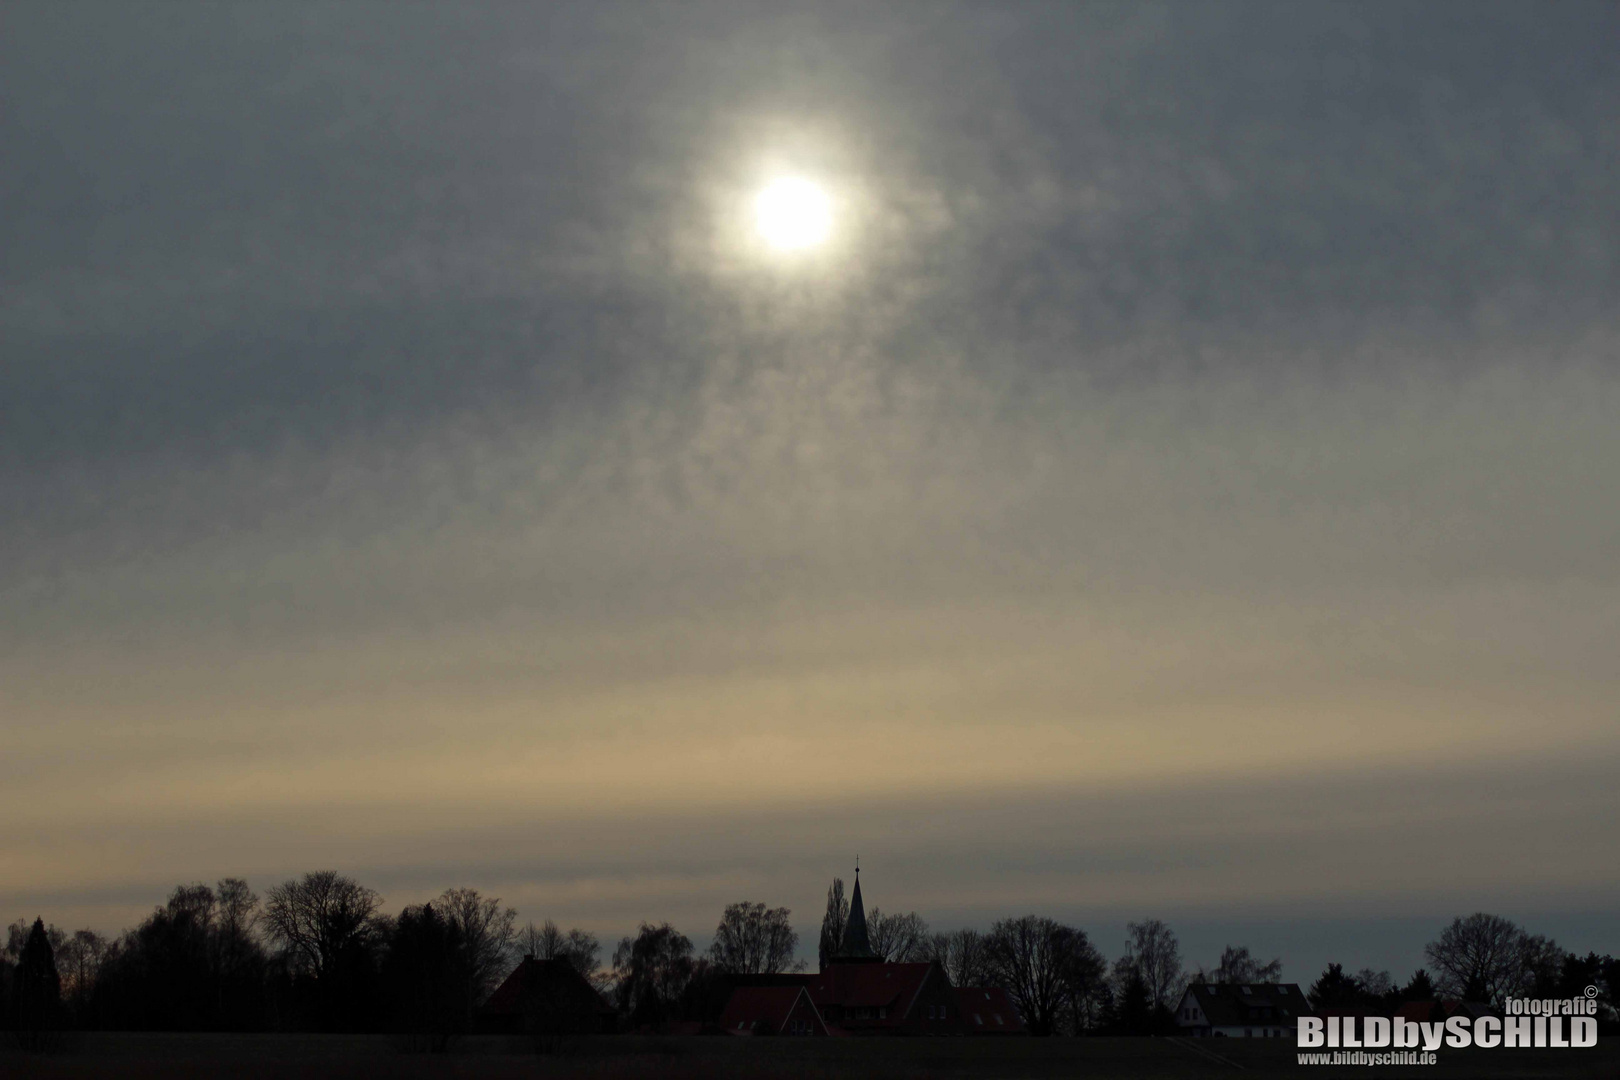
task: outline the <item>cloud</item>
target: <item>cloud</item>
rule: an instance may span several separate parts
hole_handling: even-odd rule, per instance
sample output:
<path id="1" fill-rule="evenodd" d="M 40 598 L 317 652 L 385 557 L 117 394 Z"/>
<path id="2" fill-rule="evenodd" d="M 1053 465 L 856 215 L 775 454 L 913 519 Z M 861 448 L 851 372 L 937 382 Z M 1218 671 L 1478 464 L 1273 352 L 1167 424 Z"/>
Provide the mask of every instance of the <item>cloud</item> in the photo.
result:
<path id="1" fill-rule="evenodd" d="M 1237 905 L 1246 879 L 1283 894 L 1336 843 L 1356 851 L 1361 895 L 1396 910 L 1437 888 L 1529 897 L 1606 887 L 1586 843 L 1545 843 L 1527 860 L 1486 860 L 1461 821 L 1507 813 L 1461 780 L 1385 816 L 1355 817 L 1359 785 L 1378 787 L 1392 757 L 1487 776 L 1529 756 L 1551 777 L 1527 799 L 1547 827 L 1605 807 L 1574 761 L 1611 757 L 1618 439 L 1612 209 L 1614 75 L 1600 53 L 1613 8 L 1564 5 L 1551 12 L 1316 7 L 932 9 L 920 22 L 865 8 L 475 10 L 225 7 L 189 14 L 27 8 L 3 58 L 20 151 L 5 163 L 0 394 L 0 674 L 6 813 L 42 824 L 5 850 L 31 897 L 120 911 L 132 888 L 210 873 L 289 874 L 316 862 L 360 867 L 404 893 L 464 872 L 525 902 L 613 920 L 701 908 L 756 888 L 801 894 L 877 829 L 855 809 L 894 799 L 892 821 L 914 822 L 911 873 L 964 916 L 1005 905 L 1147 905 L 1219 854 L 1249 877 L 1208 873 L 1198 904 Z M 827 251 L 791 265 L 763 260 L 745 231 L 747 196 L 773 168 L 817 174 L 844 216 Z M 1083 848 L 1088 872 L 1024 835 L 1044 815 L 1094 826 L 1140 823 Z M 1332 762 L 1345 776 L 1310 831 L 1284 835 L 1309 801 L 1292 783 Z M 1275 841 L 1254 850 L 1196 832 L 1202 798 Z M 510 854 L 538 821 L 556 861 Z M 945 852 L 953 835 L 982 846 L 971 868 Z M 760 822 L 734 860 L 737 818 Z"/>

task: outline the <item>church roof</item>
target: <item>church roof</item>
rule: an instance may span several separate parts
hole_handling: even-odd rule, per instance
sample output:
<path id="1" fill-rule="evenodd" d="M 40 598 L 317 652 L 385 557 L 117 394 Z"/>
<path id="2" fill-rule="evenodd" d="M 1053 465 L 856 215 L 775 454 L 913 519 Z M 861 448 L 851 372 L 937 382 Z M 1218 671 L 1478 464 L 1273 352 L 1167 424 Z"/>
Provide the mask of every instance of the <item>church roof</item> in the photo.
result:
<path id="1" fill-rule="evenodd" d="M 859 870 L 857 869 L 848 918 L 844 930 L 840 947 L 835 958 L 840 961 L 859 960 L 880 960 L 871 948 L 860 887 Z"/>
<path id="2" fill-rule="evenodd" d="M 891 1014 L 885 1019 L 897 1024 L 905 1018 L 934 965 L 927 963 L 904 963 L 854 964 L 838 963 L 821 973 L 808 977 L 807 986 L 814 1004 L 820 1009 L 833 1005 L 848 1009 L 865 1007 L 889 1009 Z"/>

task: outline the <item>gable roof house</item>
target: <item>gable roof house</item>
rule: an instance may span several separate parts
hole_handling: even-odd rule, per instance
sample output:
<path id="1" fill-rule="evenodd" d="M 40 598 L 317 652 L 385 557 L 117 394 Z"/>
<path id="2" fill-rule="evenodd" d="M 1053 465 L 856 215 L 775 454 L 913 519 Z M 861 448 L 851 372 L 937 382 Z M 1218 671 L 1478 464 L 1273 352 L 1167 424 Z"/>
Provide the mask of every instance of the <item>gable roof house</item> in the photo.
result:
<path id="1" fill-rule="evenodd" d="M 1180 1034 L 1197 1037 L 1292 1037 L 1296 1034 L 1298 1016 L 1311 1014 L 1310 1005 L 1297 984 L 1216 984 L 1194 983 L 1187 988 L 1176 1011 L 1176 1020 Z"/>
<path id="2" fill-rule="evenodd" d="M 544 1035 L 612 1034 L 617 1024 L 616 1011 L 572 964 L 564 959 L 539 959 L 526 954 L 522 961 L 492 994 L 478 1012 L 479 1027 L 486 1031 L 519 1032 Z"/>
<path id="3" fill-rule="evenodd" d="M 720 1018 L 720 1029 L 729 1035 L 760 1036 L 827 1036 L 830 1032 L 803 985 L 782 985 L 778 986 L 740 986 L 733 992 Z"/>
<path id="4" fill-rule="evenodd" d="M 960 1024 L 966 1034 L 991 1036 L 1028 1034 L 1027 1029 L 1006 991 L 999 987 L 968 987 L 955 989 Z"/>

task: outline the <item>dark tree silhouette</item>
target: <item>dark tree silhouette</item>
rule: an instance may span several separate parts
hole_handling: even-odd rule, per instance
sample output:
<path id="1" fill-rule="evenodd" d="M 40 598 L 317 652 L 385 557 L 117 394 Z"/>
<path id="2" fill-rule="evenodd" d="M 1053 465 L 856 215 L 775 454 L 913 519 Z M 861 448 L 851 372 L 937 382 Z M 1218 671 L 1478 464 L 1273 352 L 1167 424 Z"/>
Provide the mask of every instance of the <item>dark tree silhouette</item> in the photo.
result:
<path id="1" fill-rule="evenodd" d="M 1612 956 L 1590 952 L 1584 957 L 1571 953 L 1566 955 L 1560 969 L 1559 977 L 1552 990 L 1545 992 L 1538 990 L 1536 996 L 1566 998 L 1586 996 L 1586 987 L 1597 988 L 1598 1016 L 1601 1030 L 1620 1021 L 1620 1011 L 1616 1007 L 1616 995 L 1620 988 L 1620 961 Z"/>
<path id="2" fill-rule="evenodd" d="M 828 890 L 826 907 L 821 927 L 818 946 L 818 968 L 824 970 L 841 948 L 844 930 L 849 914 L 849 903 L 845 896 L 842 878 L 835 878 Z"/>
<path id="3" fill-rule="evenodd" d="M 720 972 L 732 975 L 774 974 L 803 967 L 794 957 L 798 938 L 789 921 L 790 908 L 768 908 L 764 903 L 744 901 L 728 905 L 717 927 L 714 941 L 709 951 L 709 959 Z"/>
<path id="4" fill-rule="evenodd" d="M 214 901 L 208 886 L 177 886 L 166 904 L 117 941 L 107 957 L 93 993 L 93 1010 L 99 1025 L 144 1029 L 199 1030 L 214 1026 L 211 1011 L 214 995 L 210 982 L 208 933 Z"/>
<path id="5" fill-rule="evenodd" d="M 253 931 L 257 902 L 243 881 L 225 878 L 214 890 L 204 885 L 181 886 L 138 927 L 125 933 L 105 952 L 89 994 L 88 1016 L 98 1026 L 136 1029 L 193 1030 L 254 1030 L 268 1024 L 266 982 L 268 958 Z"/>
<path id="6" fill-rule="evenodd" d="M 994 981 L 1008 992 L 1033 1036 L 1053 1034 L 1065 1006 L 1083 985 L 1101 977 L 1102 960 L 1083 932 L 1048 918 L 1030 915 L 1018 918 L 1002 920 L 993 925 L 986 942 Z"/>
<path id="7" fill-rule="evenodd" d="M 345 954 L 371 931 L 371 920 L 381 903 L 381 897 L 373 891 L 332 871 L 319 871 L 271 888 L 265 911 L 265 921 L 270 936 L 292 952 L 317 980 L 331 976 Z"/>
<path id="8" fill-rule="evenodd" d="M 1525 942 L 1524 959 L 1525 968 L 1524 977 L 1529 995 L 1551 996 L 1560 985 L 1565 964 L 1570 955 L 1553 940 L 1542 935 L 1527 935 Z"/>
<path id="9" fill-rule="evenodd" d="M 563 933 L 554 921 L 547 919 L 542 926 L 529 922 L 518 935 L 518 946 L 524 954 L 543 960 L 562 959 L 567 961 L 588 980 L 596 980 L 600 966 L 600 943 L 594 935 L 576 928 Z"/>
<path id="10" fill-rule="evenodd" d="M 1063 970 L 1064 1000 L 1060 1014 L 1066 1033 L 1077 1035 L 1095 1027 L 1109 997 L 1106 961 L 1081 930 L 1073 930 Z"/>
<path id="11" fill-rule="evenodd" d="M 1404 1001 L 1427 1001 L 1434 1000 L 1439 996 L 1427 971 L 1420 968 L 1415 971 L 1411 979 L 1399 992 L 1399 1000 Z"/>
<path id="12" fill-rule="evenodd" d="M 18 1044 L 24 1051 L 37 1052 L 47 1048 L 61 1020 L 61 1001 L 60 982 L 52 946 L 42 919 L 37 918 L 18 952 L 18 959 L 12 977 L 10 1004 L 12 1027 Z"/>
<path id="13" fill-rule="evenodd" d="M 953 986 L 960 987 L 980 986 L 986 983 L 990 977 L 989 961 L 985 936 L 973 929 L 961 929 L 953 932 L 934 934 L 930 940 L 926 959 L 938 960 Z"/>
<path id="14" fill-rule="evenodd" d="M 1340 964 L 1330 963 L 1319 978 L 1309 988 L 1307 996 L 1313 1009 L 1318 1011 L 1329 1010 L 1337 1012 L 1358 1012 L 1378 1004 L 1381 997 L 1357 977 L 1345 973 Z"/>
<path id="15" fill-rule="evenodd" d="M 1141 1036 L 1154 1034 L 1155 1008 L 1150 989 L 1138 966 L 1128 964 L 1117 967 L 1110 1027 L 1116 1035 Z"/>
<path id="16" fill-rule="evenodd" d="M 1196 972 L 1191 981 L 1204 983 L 1227 984 L 1251 984 L 1272 983 L 1280 978 L 1282 967 L 1281 958 L 1276 958 L 1263 964 L 1252 956 L 1248 947 L 1227 945 L 1223 950 L 1219 963 L 1213 971 L 1206 972 L 1202 967 Z"/>
<path id="17" fill-rule="evenodd" d="M 1530 935 L 1510 920 L 1483 912 L 1455 918 L 1425 950 L 1437 989 L 1447 997 L 1498 1004 L 1506 997 L 1529 995 L 1539 978 L 1561 967 L 1564 953 L 1548 938 Z"/>
<path id="18" fill-rule="evenodd" d="M 215 989 L 215 1025 L 223 1029 L 256 1029 L 266 1023 L 266 979 L 270 961 L 257 932 L 262 916 L 259 900 L 242 878 L 224 878 L 217 882 L 215 888 L 216 905 L 209 931 L 209 962 Z"/>
<path id="19" fill-rule="evenodd" d="M 106 955 L 109 945 L 105 938 L 91 929 L 80 929 L 66 939 L 57 951 L 58 970 L 61 976 L 63 999 L 73 1016 L 82 1019 L 102 961 Z"/>
<path id="20" fill-rule="evenodd" d="M 670 1019 L 694 972 L 693 947 L 691 941 L 666 922 L 656 926 L 642 923 L 636 938 L 623 937 L 613 955 L 617 1005 L 633 1026 L 657 1027 Z"/>
<path id="21" fill-rule="evenodd" d="M 516 910 L 511 908 L 501 908 L 499 898 L 485 898 L 472 888 L 453 888 L 443 893 L 437 902 L 440 915 L 456 926 L 470 972 L 465 1009 L 469 1022 L 474 1012 L 510 969 L 517 935 L 515 928 Z"/>
<path id="22" fill-rule="evenodd" d="M 916 912 L 896 915 L 885 913 L 875 906 L 867 915 L 868 940 L 874 953 L 884 961 L 898 963 L 915 962 L 927 959 L 930 951 L 931 939 L 927 922 Z"/>
<path id="23" fill-rule="evenodd" d="M 388 930 L 388 921 L 376 914 L 382 899 L 377 893 L 332 871 L 318 871 L 270 889 L 263 919 L 270 937 L 284 948 L 291 984 L 293 1007 L 304 1014 L 305 1021 L 325 1030 L 362 1030 L 376 1022 L 376 969 Z"/>
<path id="24" fill-rule="evenodd" d="M 1185 981 L 1178 940 L 1168 925 L 1156 918 L 1137 923 L 1128 923 L 1126 952 L 1116 964 L 1116 981 L 1122 969 L 1136 971 L 1145 986 L 1154 1009 L 1173 1007 L 1184 989 Z"/>
<path id="25" fill-rule="evenodd" d="M 7 1029 L 13 1020 L 12 1006 L 15 1002 L 12 984 L 16 976 L 16 968 L 31 933 L 31 925 L 20 918 L 6 928 L 6 940 L 0 948 L 0 1030 Z M 62 931 L 53 925 L 47 925 L 45 931 L 48 945 L 59 954 L 66 937 Z"/>
<path id="26" fill-rule="evenodd" d="M 1355 980 L 1369 1000 L 1369 1008 L 1382 1004 L 1393 1004 L 1399 1000 L 1399 991 L 1390 973 L 1386 970 L 1376 970 L 1369 968 L 1362 968 L 1355 975 Z"/>
<path id="27" fill-rule="evenodd" d="M 392 926 L 381 981 L 388 999 L 390 1026 L 403 1039 L 406 1050 L 446 1052 L 453 1038 L 469 1029 L 471 1017 L 466 1005 L 476 979 L 473 955 L 457 921 L 439 914 L 431 904 L 404 909 Z"/>
<path id="28" fill-rule="evenodd" d="M 700 957 L 693 962 L 690 976 L 679 998 L 674 1014 L 684 1021 L 693 1021 L 708 1025 L 718 1024 L 723 1011 L 737 985 L 737 979 L 707 958 Z"/>

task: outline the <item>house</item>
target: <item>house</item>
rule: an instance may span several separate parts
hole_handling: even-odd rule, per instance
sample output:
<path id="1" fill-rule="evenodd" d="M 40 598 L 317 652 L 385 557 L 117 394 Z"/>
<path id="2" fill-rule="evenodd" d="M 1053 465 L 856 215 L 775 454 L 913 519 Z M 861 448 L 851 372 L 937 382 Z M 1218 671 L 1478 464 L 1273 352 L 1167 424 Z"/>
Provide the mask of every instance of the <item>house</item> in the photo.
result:
<path id="1" fill-rule="evenodd" d="M 970 987 L 955 989 L 959 1022 L 965 1034 L 990 1036 L 1027 1034 L 1027 1029 L 1008 995 L 1000 987 Z"/>
<path id="2" fill-rule="evenodd" d="M 538 959 L 532 955 L 525 955 L 522 961 L 494 992 L 479 1011 L 479 1025 L 483 1030 L 551 1035 L 602 1034 L 614 1032 L 617 1022 L 616 1011 L 572 964 L 564 959 Z"/>
<path id="3" fill-rule="evenodd" d="M 1298 1016 L 1311 1014 L 1310 1006 L 1297 984 L 1220 984 L 1194 983 L 1187 988 L 1176 1011 L 1176 1020 L 1180 1034 L 1199 1037 L 1295 1037 Z"/>
<path id="4" fill-rule="evenodd" d="M 729 1035 L 766 1036 L 828 1036 L 828 1028 L 803 986 L 742 986 L 733 992 L 720 1018 L 720 1029 Z"/>

